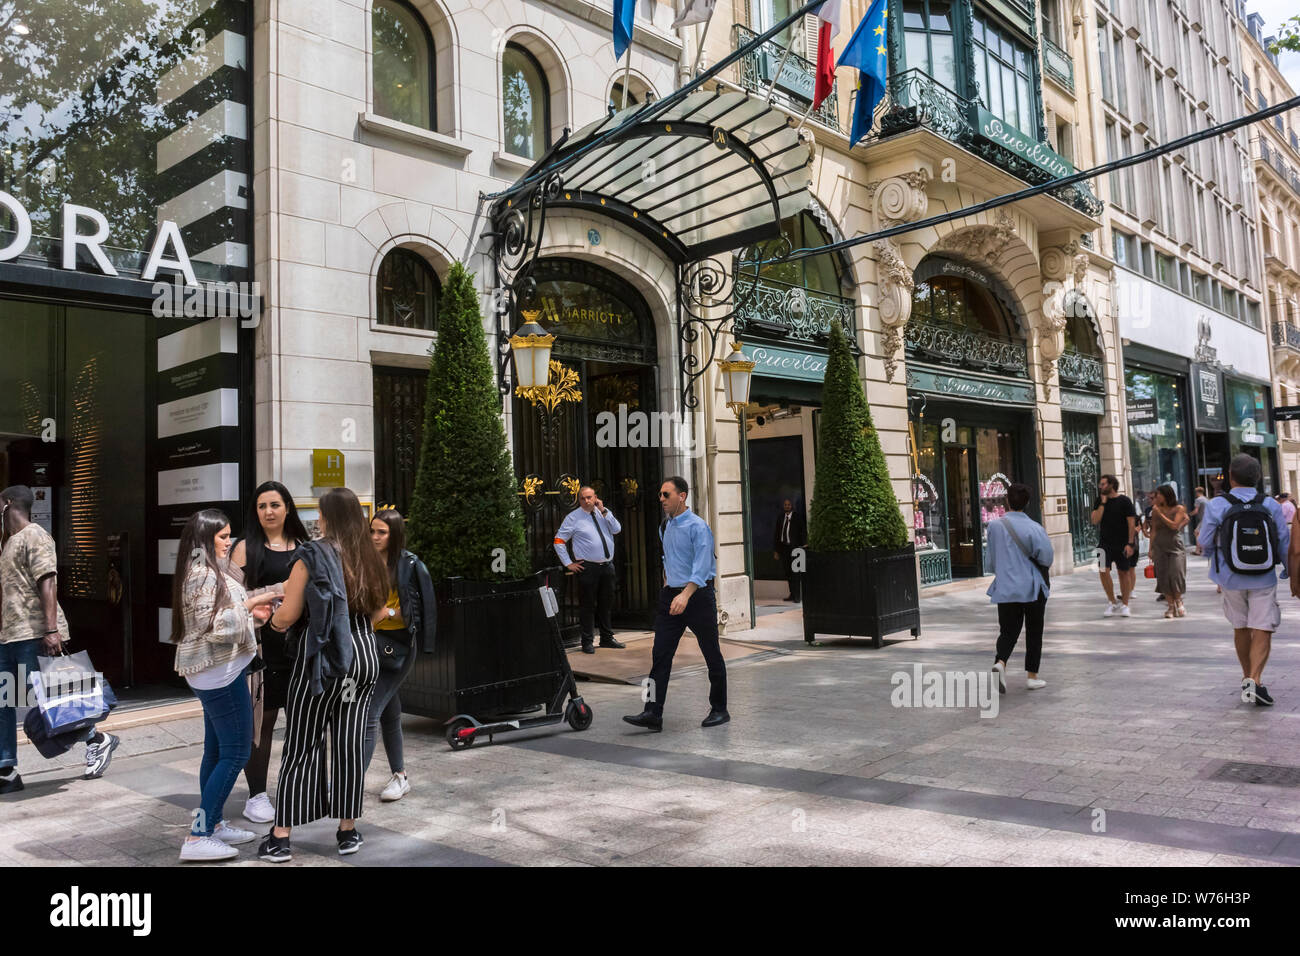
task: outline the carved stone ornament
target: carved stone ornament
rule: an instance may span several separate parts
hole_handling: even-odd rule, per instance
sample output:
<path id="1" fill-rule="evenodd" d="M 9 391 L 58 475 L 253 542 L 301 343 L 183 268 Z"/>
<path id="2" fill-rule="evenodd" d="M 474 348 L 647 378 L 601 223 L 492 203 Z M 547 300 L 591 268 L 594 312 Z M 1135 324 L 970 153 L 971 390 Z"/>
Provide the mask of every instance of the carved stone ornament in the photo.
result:
<path id="1" fill-rule="evenodd" d="M 990 264 L 996 263 L 1017 235 L 1014 222 L 1005 212 L 999 211 L 996 222 L 992 225 L 975 226 L 949 235 L 938 243 L 938 248 L 981 263 Z"/>
<path id="2" fill-rule="evenodd" d="M 1083 286 L 1089 266 L 1090 260 L 1087 254 L 1080 252 L 1075 255 L 1073 261 L 1073 272 L 1075 289 L 1083 292 Z"/>
<path id="3" fill-rule="evenodd" d="M 867 184 L 868 199 L 872 205 L 877 228 L 887 228 L 896 224 L 921 218 L 928 208 L 928 197 L 926 191 L 929 175 L 923 170 L 917 170 L 884 180 Z"/>

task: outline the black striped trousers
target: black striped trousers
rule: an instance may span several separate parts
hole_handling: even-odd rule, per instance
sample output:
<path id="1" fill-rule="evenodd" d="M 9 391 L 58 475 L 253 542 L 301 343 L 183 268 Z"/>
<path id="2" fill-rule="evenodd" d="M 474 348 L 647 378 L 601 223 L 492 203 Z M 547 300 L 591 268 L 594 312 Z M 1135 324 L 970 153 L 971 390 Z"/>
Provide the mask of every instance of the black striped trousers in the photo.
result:
<path id="1" fill-rule="evenodd" d="M 325 678 L 323 694 L 312 696 L 310 669 L 301 651 L 294 662 L 288 685 L 286 708 L 286 730 L 277 787 L 275 826 L 293 827 L 324 818 L 355 819 L 362 815 L 363 789 L 365 770 L 364 737 L 371 696 L 379 673 L 379 662 L 371 621 L 361 613 L 351 618 L 353 662 L 345 678 Z M 330 735 L 329 777 L 327 781 L 326 730 Z"/>

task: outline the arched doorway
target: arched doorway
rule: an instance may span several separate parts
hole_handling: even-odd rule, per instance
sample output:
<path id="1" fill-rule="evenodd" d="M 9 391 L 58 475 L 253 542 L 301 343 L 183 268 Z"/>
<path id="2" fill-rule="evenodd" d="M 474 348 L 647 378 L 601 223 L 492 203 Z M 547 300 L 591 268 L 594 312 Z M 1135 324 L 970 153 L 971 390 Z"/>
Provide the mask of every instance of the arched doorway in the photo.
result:
<path id="1" fill-rule="evenodd" d="M 551 382 L 564 375 L 570 386 L 552 410 L 512 397 L 515 464 L 531 556 L 536 569 L 558 564 L 552 537 L 566 514 L 576 505 L 578 488 L 589 483 L 622 524 L 613 552 L 617 576 L 615 622 L 628 626 L 648 627 L 657 586 L 657 492 L 664 435 L 657 406 L 657 364 L 653 318 L 642 296 L 624 279 L 590 262 L 563 258 L 539 259 L 536 268 L 538 322 L 556 337 L 552 358 Z M 566 638 L 576 641 L 576 593 L 566 596 L 564 622 Z"/>
<path id="2" fill-rule="evenodd" d="M 1091 561 L 1098 542 L 1098 529 L 1091 523 L 1090 514 L 1100 475 L 1099 419 L 1105 412 L 1104 348 L 1094 312 L 1088 298 L 1074 289 L 1065 294 L 1063 302 L 1066 325 L 1064 330 L 1065 348 L 1057 363 L 1061 392 L 1063 452 L 1065 464 L 1068 513 L 1074 563 L 1080 565 Z"/>
<path id="3" fill-rule="evenodd" d="M 955 576 L 983 575 L 988 523 L 1007 512 L 1006 493 L 1011 482 L 1023 482 L 1035 490 L 1039 486 L 1033 423 L 1035 392 L 1029 376 L 1023 310 L 1003 281 L 975 266 L 947 256 L 929 256 L 915 270 L 911 316 L 905 329 L 915 537 L 923 585 L 939 583 Z M 1037 494 L 1029 510 L 1037 511 Z"/>

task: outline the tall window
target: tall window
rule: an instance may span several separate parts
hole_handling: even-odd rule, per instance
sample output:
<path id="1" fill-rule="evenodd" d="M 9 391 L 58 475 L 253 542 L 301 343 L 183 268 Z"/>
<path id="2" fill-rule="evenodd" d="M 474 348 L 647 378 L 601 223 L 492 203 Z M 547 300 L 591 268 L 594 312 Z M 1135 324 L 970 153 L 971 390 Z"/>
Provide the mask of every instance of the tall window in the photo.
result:
<path id="1" fill-rule="evenodd" d="M 1060 0 L 1043 0 L 1040 4 L 1042 19 L 1042 31 L 1045 38 L 1058 46 L 1062 45 Z"/>
<path id="2" fill-rule="evenodd" d="M 990 112 L 1028 136 L 1037 137 L 1038 104 L 1033 75 L 1034 53 L 1028 45 L 1014 38 L 1011 32 L 997 25 L 977 9 L 973 15 L 975 80 L 979 84 L 981 101 Z"/>
<path id="3" fill-rule="evenodd" d="M 1108 27 L 1103 23 L 1097 26 L 1097 44 L 1099 53 L 1100 69 L 1102 88 L 1102 96 L 1105 101 L 1113 103 L 1114 97 L 1111 71 L 1110 34 Z"/>
<path id="4" fill-rule="evenodd" d="M 373 95 L 375 112 L 379 115 L 425 129 L 433 129 L 436 121 L 433 97 L 435 88 L 432 38 L 423 20 L 404 0 L 376 0 L 372 14 L 373 76 Z"/>
<path id="5" fill-rule="evenodd" d="M 1112 44 L 1116 83 L 1116 105 L 1121 113 L 1127 113 L 1128 108 L 1127 99 L 1127 63 L 1126 48 L 1122 34 L 1114 34 Z"/>
<path id="6" fill-rule="evenodd" d="M 957 326 L 1008 341 L 1022 339 L 1015 319 L 1009 315 L 988 289 L 968 279 L 946 275 L 937 275 L 914 285 L 911 321 L 932 322 Z"/>
<path id="7" fill-rule="evenodd" d="M 904 69 L 920 69 L 940 83 L 955 92 L 957 84 L 954 51 L 952 4 L 943 0 L 906 0 L 903 4 L 905 54 Z"/>
<path id="8" fill-rule="evenodd" d="M 549 90 L 543 71 L 535 58 L 521 46 L 511 43 L 506 46 L 502 60 L 504 140 L 506 150 L 514 155 L 537 160 L 550 145 Z"/>
<path id="9" fill-rule="evenodd" d="M 841 283 L 840 266 L 835 254 L 826 254 L 765 266 L 760 271 L 760 277 L 838 296 L 844 295 Z M 782 221 L 782 234 L 790 243 L 792 249 L 815 248 L 829 244 L 830 238 L 811 213 L 804 211 Z"/>
<path id="10" fill-rule="evenodd" d="M 387 254 L 380 266 L 377 281 L 377 320 L 379 324 L 403 328 L 430 331 L 436 330 L 436 320 L 440 291 L 440 283 L 432 268 L 424 258 L 411 250 L 398 248 Z"/>

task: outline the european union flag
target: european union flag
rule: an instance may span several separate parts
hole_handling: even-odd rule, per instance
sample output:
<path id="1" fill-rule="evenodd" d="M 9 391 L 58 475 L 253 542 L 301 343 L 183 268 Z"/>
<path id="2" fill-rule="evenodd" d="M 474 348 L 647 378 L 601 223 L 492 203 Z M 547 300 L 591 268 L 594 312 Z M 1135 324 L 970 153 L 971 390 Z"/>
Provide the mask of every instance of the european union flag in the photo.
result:
<path id="1" fill-rule="evenodd" d="M 620 59 L 631 44 L 633 32 L 635 7 L 635 0 L 613 0 L 613 36 L 615 57 L 616 61 Z"/>
<path id="2" fill-rule="evenodd" d="M 859 83 L 850 133 L 851 147 L 869 132 L 875 109 L 884 94 L 888 66 L 887 21 L 887 0 L 874 0 L 867 13 L 839 56 L 837 66 L 852 66 L 859 70 Z"/>

